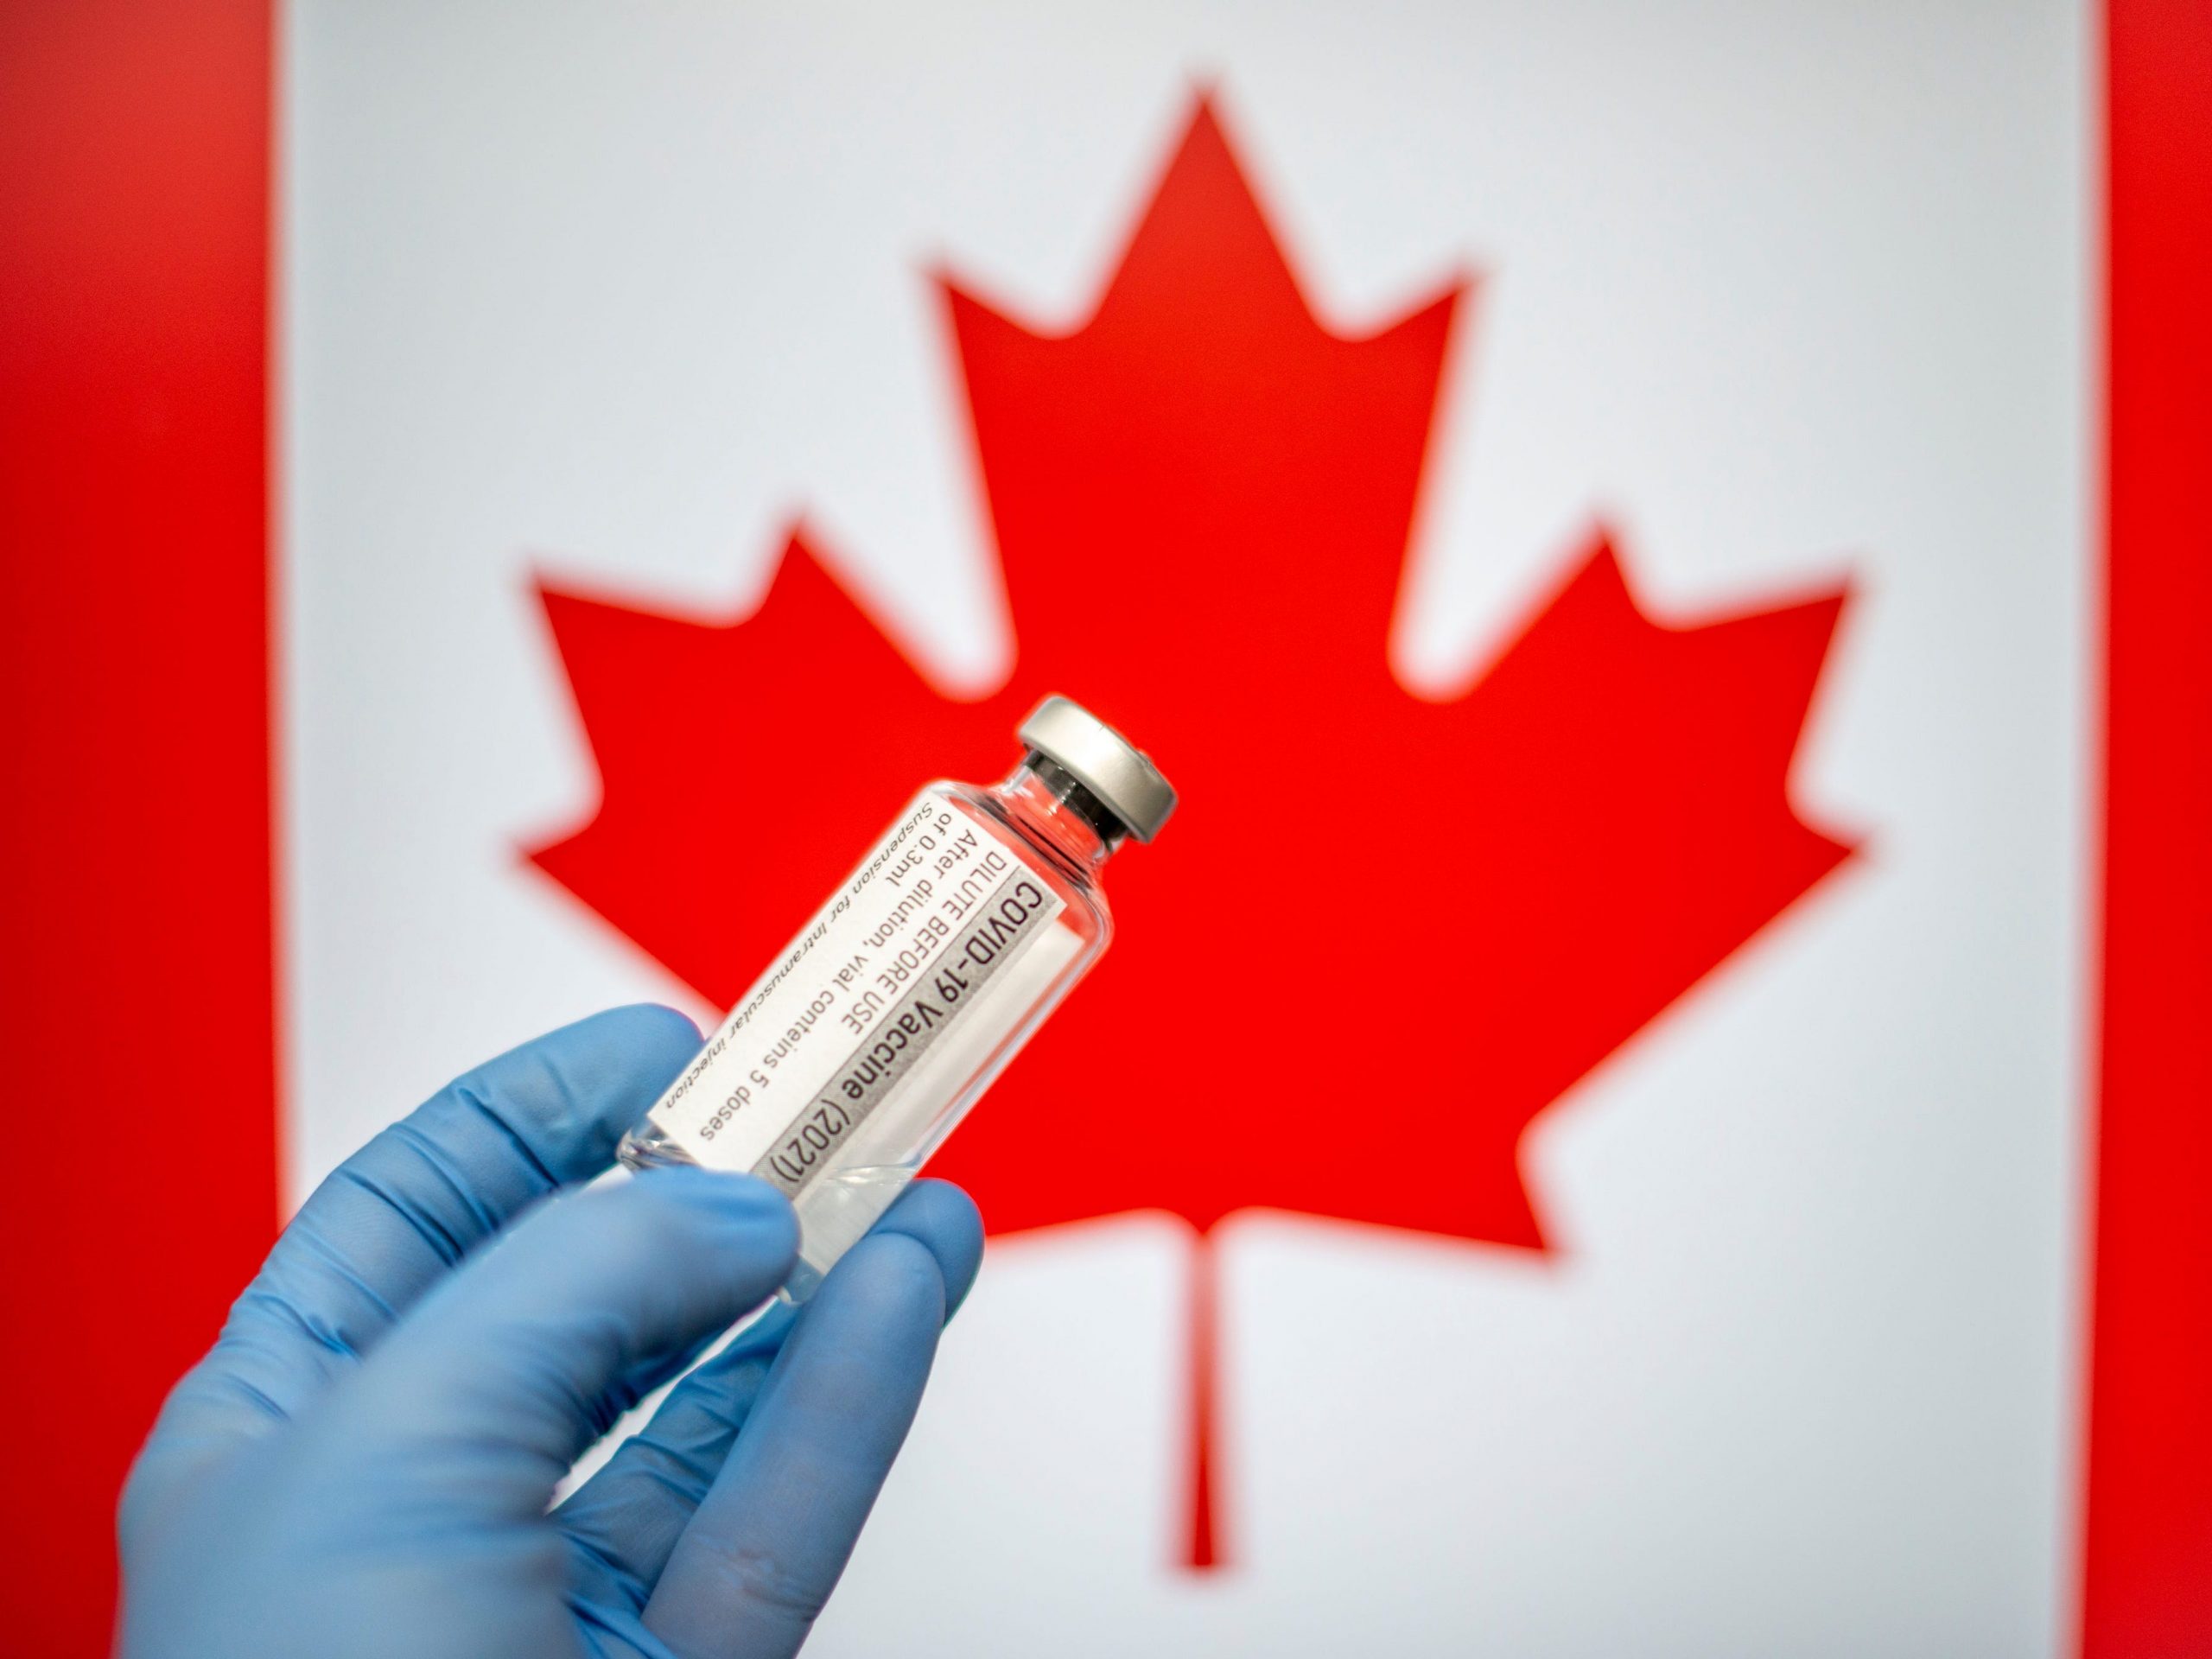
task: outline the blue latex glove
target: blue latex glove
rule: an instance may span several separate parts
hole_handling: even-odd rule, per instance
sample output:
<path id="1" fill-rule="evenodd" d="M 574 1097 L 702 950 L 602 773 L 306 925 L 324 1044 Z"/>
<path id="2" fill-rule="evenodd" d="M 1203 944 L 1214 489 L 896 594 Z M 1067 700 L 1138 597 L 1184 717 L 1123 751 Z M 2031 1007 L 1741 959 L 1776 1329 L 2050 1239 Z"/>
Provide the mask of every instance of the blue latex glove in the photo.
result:
<path id="1" fill-rule="evenodd" d="M 839 1264 L 800 1316 L 779 1306 L 673 1390 L 645 1431 L 555 1511 L 546 1506 L 574 1458 L 631 1406 L 774 1291 L 793 1261 L 797 1225 L 783 1198 L 753 1179 L 671 1169 L 585 1193 L 549 1196 L 608 1166 L 617 1139 L 693 1056 L 700 1038 L 679 1014 L 642 1007 L 611 1012 L 547 1036 L 466 1076 L 351 1159 L 311 1197 L 234 1309 L 216 1347 L 173 1393 L 128 1484 L 121 1514 L 126 1659 L 539 1659 L 569 1654 L 767 1656 L 795 1652 L 836 1582 L 916 1409 L 944 1320 L 973 1281 L 982 1243 L 974 1206 L 954 1187 L 918 1182 Z"/>

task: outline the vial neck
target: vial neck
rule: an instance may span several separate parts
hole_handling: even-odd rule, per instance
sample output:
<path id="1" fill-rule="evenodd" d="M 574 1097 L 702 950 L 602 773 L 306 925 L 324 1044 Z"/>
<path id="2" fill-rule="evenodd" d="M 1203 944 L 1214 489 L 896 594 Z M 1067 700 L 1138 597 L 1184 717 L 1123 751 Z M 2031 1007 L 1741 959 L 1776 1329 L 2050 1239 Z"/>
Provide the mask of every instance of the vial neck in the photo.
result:
<path id="1" fill-rule="evenodd" d="M 1126 829 L 1085 786 L 1051 760 L 1033 752 L 991 791 L 1011 821 L 1083 872 L 1095 871 L 1103 864 L 1127 836 Z"/>

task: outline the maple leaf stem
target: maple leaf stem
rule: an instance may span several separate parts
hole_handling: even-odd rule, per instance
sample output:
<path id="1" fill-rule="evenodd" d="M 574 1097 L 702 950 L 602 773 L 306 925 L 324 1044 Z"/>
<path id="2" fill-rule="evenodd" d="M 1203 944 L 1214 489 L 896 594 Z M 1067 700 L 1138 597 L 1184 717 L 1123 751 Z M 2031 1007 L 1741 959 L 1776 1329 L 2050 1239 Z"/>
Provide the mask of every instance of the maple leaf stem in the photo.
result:
<path id="1" fill-rule="evenodd" d="M 1210 1572 L 1227 1564 L 1217 1506 L 1218 1489 L 1217 1370 L 1217 1366 L 1218 1265 L 1211 1232 L 1200 1230 L 1193 1236 L 1187 1286 L 1186 1428 L 1185 1535 L 1182 1565 L 1192 1571 Z"/>

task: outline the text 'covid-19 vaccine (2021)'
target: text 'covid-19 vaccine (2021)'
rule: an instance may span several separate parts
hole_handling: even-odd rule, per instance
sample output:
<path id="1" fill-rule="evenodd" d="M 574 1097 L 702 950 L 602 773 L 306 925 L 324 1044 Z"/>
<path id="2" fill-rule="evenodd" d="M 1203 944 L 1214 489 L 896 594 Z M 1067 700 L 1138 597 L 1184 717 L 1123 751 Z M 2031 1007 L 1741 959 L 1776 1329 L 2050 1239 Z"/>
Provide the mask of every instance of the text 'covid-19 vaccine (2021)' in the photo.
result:
<path id="1" fill-rule="evenodd" d="M 1057 696 L 1043 702 L 1019 729 L 1025 758 L 1005 780 L 988 788 L 946 781 L 927 785 L 747 994 L 620 1149 L 626 1166 L 683 1163 L 753 1173 L 791 1197 L 802 1225 L 800 1258 L 784 1294 L 804 1301 L 834 1263 L 871 1226 L 1111 940 L 1112 925 L 1099 874 L 1123 840 L 1151 841 L 1176 805 L 1175 792 L 1148 758 L 1079 705 Z"/>

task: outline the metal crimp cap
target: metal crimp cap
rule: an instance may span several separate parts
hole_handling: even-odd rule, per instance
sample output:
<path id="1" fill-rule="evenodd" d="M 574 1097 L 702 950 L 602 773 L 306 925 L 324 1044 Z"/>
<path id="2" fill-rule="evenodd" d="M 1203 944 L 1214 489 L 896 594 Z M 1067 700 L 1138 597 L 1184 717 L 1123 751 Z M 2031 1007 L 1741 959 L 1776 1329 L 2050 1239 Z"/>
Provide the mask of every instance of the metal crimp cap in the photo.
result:
<path id="1" fill-rule="evenodd" d="M 1153 840 L 1178 804 L 1176 791 L 1147 755 L 1134 747 L 1121 734 L 1067 697 L 1047 696 L 1020 725 L 1018 738 L 1030 750 L 1051 760 L 1080 782 L 1142 843 Z"/>

